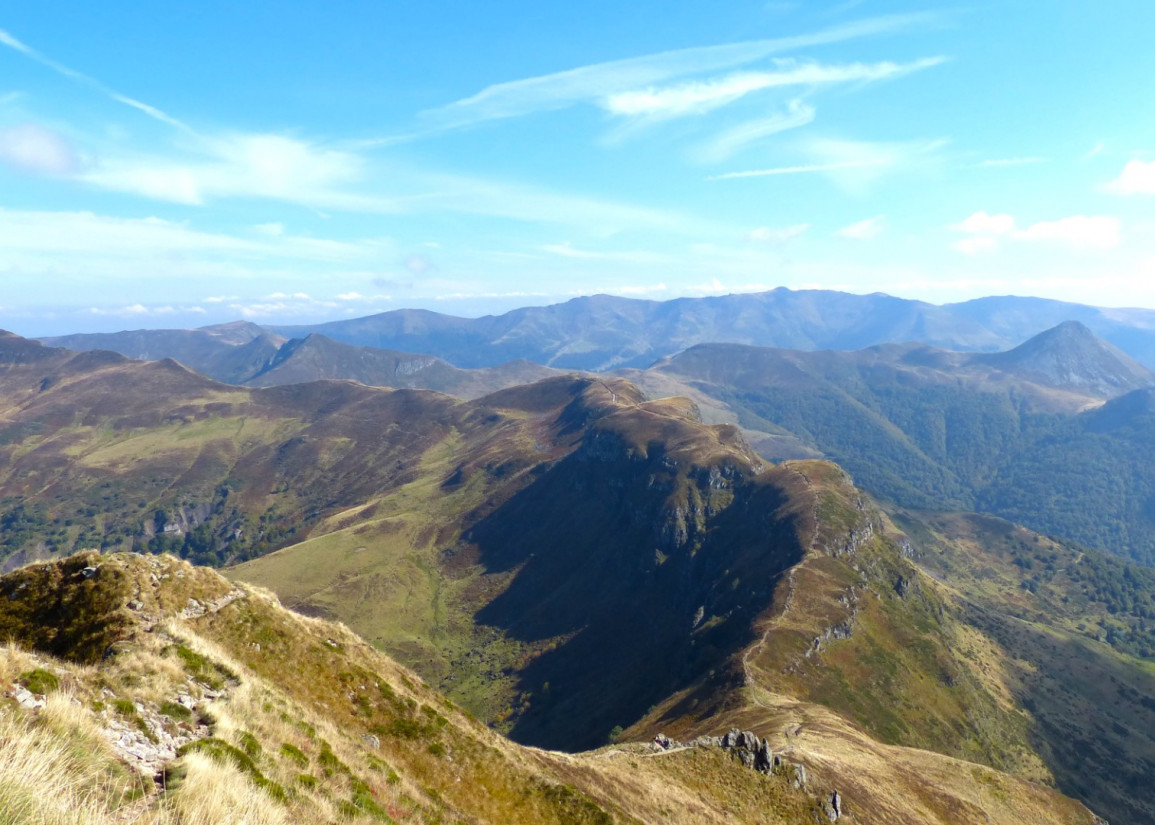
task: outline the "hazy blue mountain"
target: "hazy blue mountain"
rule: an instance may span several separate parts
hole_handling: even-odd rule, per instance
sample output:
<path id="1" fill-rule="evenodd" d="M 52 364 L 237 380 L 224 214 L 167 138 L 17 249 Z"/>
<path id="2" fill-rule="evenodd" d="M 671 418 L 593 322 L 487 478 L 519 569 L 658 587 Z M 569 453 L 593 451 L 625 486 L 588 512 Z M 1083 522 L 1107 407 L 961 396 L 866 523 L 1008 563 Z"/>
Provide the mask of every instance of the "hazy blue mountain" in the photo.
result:
<path id="1" fill-rule="evenodd" d="M 138 330 L 112 333 L 79 334 L 41 339 L 46 345 L 80 351 L 103 350 L 115 352 L 137 360 L 159 360 L 171 358 L 209 377 L 226 383 L 241 384 L 265 367 L 287 340 L 247 321 L 189 330 Z"/>
<path id="2" fill-rule="evenodd" d="M 1098 338 L 1082 323 L 1072 320 L 1063 322 L 1007 352 L 972 356 L 968 362 L 972 364 L 983 363 L 1041 385 L 1078 391 L 1082 390 L 1107 398 L 1154 383 L 1155 377 L 1150 371 L 1116 347 Z"/>
<path id="3" fill-rule="evenodd" d="M 538 380 L 557 374 L 555 369 L 521 360 L 481 369 L 461 369 L 433 356 L 349 345 L 315 333 L 287 340 L 256 325 L 241 323 L 191 330 L 141 330 L 121 333 L 66 336 L 41 340 L 48 345 L 81 351 L 106 350 L 141 360 L 172 358 L 214 380 L 241 386 L 268 387 L 328 379 L 351 380 L 373 386 L 431 389 L 465 398 L 475 398 L 506 387 Z"/>
<path id="4" fill-rule="evenodd" d="M 47 344 L 75 349 L 107 349 L 145 360 L 170 357 L 221 380 L 237 383 L 269 347 L 252 343 L 254 359 L 240 361 L 231 349 L 271 334 L 272 345 L 318 333 L 345 344 L 436 356 L 460 368 L 487 367 L 521 359 L 561 369 L 601 370 L 648 367 L 659 359 L 701 343 L 731 343 L 804 350 L 854 350 L 885 343 L 918 341 L 942 349 L 977 352 L 1001 352 L 1067 320 L 1075 320 L 1145 365 L 1155 367 L 1155 310 L 1105 309 L 1038 298 L 994 297 L 940 306 L 881 294 L 859 295 L 831 291 L 778 289 L 760 293 L 654 301 L 595 295 L 543 307 L 526 307 L 495 316 L 463 318 L 423 310 L 403 309 L 366 317 L 306 326 L 275 326 L 264 328 L 243 321 L 195 330 L 163 330 L 64 336 L 44 339 Z"/>
<path id="5" fill-rule="evenodd" d="M 562 368 L 598 370 L 648 366 L 656 360 L 700 343 L 717 342 L 807 350 L 829 349 L 852 350 L 889 342 L 919 341 L 943 349 L 986 352 L 1005 350 L 1067 320 L 1076 320 L 1146 365 L 1155 366 L 1155 310 L 1105 309 L 1038 298 L 997 297 L 940 306 L 880 294 L 862 295 L 820 290 L 792 290 L 781 288 L 767 292 L 658 302 L 601 295 L 582 297 L 551 306 L 522 308 L 497 316 L 467 319 L 420 310 L 400 310 L 362 318 L 304 327 L 274 327 L 278 333 L 295 338 L 315 331 L 349 344 L 432 353 L 460 367 L 487 366 L 518 358 Z"/>
<path id="6" fill-rule="evenodd" d="M 240 383 L 255 387 L 269 387 L 327 379 L 347 379 L 371 386 L 430 389 L 468 399 L 477 398 L 500 389 L 557 375 L 558 371 L 523 360 L 480 369 L 460 369 L 436 357 L 339 343 L 319 334 L 311 334 L 302 339 L 289 339 L 260 370 Z"/>

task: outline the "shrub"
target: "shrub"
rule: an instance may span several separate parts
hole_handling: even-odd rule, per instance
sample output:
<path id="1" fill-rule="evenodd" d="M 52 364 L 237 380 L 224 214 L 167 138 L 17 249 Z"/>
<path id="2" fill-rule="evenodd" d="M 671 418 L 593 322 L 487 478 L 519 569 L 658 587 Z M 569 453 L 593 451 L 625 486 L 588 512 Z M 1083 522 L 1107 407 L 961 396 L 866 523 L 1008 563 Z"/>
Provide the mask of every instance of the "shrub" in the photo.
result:
<path id="1" fill-rule="evenodd" d="M 35 694 L 44 695 L 58 690 L 60 685 L 58 677 L 51 672 L 42 668 L 38 668 L 19 675 L 19 681 L 26 689 Z"/>

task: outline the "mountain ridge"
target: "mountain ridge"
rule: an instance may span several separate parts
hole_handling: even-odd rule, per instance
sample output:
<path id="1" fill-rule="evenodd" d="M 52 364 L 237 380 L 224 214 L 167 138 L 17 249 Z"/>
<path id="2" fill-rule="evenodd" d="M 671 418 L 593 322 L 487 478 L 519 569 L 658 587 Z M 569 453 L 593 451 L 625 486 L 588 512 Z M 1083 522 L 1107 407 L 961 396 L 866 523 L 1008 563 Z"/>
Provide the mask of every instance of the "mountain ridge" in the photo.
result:
<path id="1" fill-rule="evenodd" d="M 361 318 L 303 326 L 273 324 L 257 328 L 282 339 L 320 333 L 347 344 L 435 355 L 460 368 L 478 368 L 521 359 L 556 368 L 600 371 L 625 368 L 646 368 L 659 359 L 698 343 L 723 342 L 797 349 L 858 349 L 882 343 L 917 340 L 946 349 L 989 352 L 1010 348 L 1066 320 L 1077 320 L 1145 365 L 1155 368 L 1155 310 L 1109 309 L 1045 299 L 1003 296 L 939 305 L 880 294 L 860 295 L 823 290 L 793 290 L 782 287 L 766 292 L 657 301 L 602 295 L 580 297 L 549 306 L 519 308 L 500 315 L 466 318 L 407 308 Z M 59 336 L 43 339 L 54 345 L 113 349 L 137 358 L 163 351 L 199 369 L 193 358 L 211 361 L 207 353 L 259 334 L 247 321 L 196 330 L 197 356 L 181 358 L 173 346 L 183 337 L 174 331 Z"/>
<path id="2" fill-rule="evenodd" d="M 632 744 L 574 756 L 518 747 L 500 738 L 340 625 L 293 615 L 268 593 L 168 557 L 86 554 L 0 576 L 0 623 L 24 643 L 0 650 L 0 680 L 15 698 L 0 719 L 7 747 L 0 752 L 0 810 L 40 821 L 77 821 L 105 825 L 131 817 L 149 825 L 184 825 L 220 821 L 423 822 L 461 821 L 568 825 L 754 823 L 771 818 L 786 825 L 824 820 L 867 820 L 890 825 L 912 821 L 946 825 L 1011 825 L 1027 818 L 1048 825 L 1089 825 L 1099 822 L 1085 807 L 1043 787 L 936 754 L 878 745 L 846 726 L 815 717 L 814 729 L 828 732 L 825 747 L 811 745 L 814 736 L 800 737 L 789 747 L 774 737 L 777 758 L 767 774 L 749 768 L 716 736 L 691 747 L 655 748 Z M 33 602 L 72 604 L 78 632 L 102 615 L 115 617 L 115 634 L 86 646 L 81 635 L 58 639 L 50 654 L 41 638 L 48 624 L 32 610 Z M 843 780 L 855 786 L 851 795 L 835 791 Z"/>

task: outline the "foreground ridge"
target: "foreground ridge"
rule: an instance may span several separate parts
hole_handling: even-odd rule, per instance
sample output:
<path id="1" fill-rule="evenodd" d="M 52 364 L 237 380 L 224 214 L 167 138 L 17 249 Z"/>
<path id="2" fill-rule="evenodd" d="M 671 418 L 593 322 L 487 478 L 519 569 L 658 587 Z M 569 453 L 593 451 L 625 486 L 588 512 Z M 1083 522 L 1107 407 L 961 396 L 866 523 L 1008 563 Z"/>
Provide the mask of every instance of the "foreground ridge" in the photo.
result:
<path id="1" fill-rule="evenodd" d="M 12 641 L 0 654 L 0 682 L 12 698 L 0 703 L 0 810 L 18 821 L 192 823 L 231 821 L 289 822 L 303 817 L 320 822 L 744 822 L 811 823 L 832 813 L 854 823 L 856 806 L 836 795 L 823 772 L 793 768 L 783 759 L 766 774 L 746 767 L 753 744 L 765 756 L 767 745 L 753 733 L 732 732 L 706 747 L 685 748 L 624 745 L 587 754 L 568 755 L 515 746 L 481 725 L 339 624 L 294 615 L 267 592 L 169 557 L 87 553 L 23 568 L 0 578 L 0 631 Z M 990 821 L 1011 822 L 1001 809 L 1037 822 L 1092 823 L 1082 806 L 990 771 L 993 786 L 1005 799 Z M 934 823 L 979 821 L 945 807 Z M 1025 790 L 1036 803 L 1023 808 L 1017 797 Z M 871 816 L 870 821 L 899 822 L 894 816 Z"/>

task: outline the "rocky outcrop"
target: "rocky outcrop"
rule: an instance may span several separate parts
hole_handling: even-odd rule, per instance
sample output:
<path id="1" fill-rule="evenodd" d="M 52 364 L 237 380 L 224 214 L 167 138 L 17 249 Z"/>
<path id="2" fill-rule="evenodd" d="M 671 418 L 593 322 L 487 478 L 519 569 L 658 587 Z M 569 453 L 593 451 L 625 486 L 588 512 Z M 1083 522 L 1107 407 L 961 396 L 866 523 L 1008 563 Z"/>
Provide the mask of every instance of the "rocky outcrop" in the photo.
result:
<path id="1" fill-rule="evenodd" d="M 749 731 L 742 731 L 736 728 L 721 736 L 703 736 L 685 743 L 680 742 L 660 733 L 652 740 L 650 747 L 655 753 L 669 752 L 691 748 L 717 748 L 730 754 L 747 769 L 778 778 L 796 791 L 807 795 L 813 800 L 815 816 L 823 817 L 830 822 L 837 822 L 843 815 L 843 798 L 836 789 L 827 796 L 819 794 L 810 787 L 808 775 L 804 765 L 787 760 L 781 755 L 773 752 L 768 739 L 764 739 Z"/>
<path id="2" fill-rule="evenodd" d="M 835 822 L 842 816 L 842 801 L 841 796 L 838 791 L 833 791 L 830 796 L 823 805 L 823 810 L 830 822 Z"/>
<path id="3" fill-rule="evenodd" d="M 652 741 L 650 747 L 655 752 L 672 751 L 695 747 L 704 748 L 718 748 L 731 754 L 745 767 L 768 776 L 782 777 L 796 790 L 809 792 L 807 771 L 804 765 L 787 760 L 781 755 L 773 752 L 768 739 L 763 739 L 752 732 L 733 729 L 721 737 L 702 736 L 684 744 L 660 733 Z M 841 794 L 836 790 L 822 802 L 822 809 L 832 823 L 842 817 L 843 805 Z"/>

